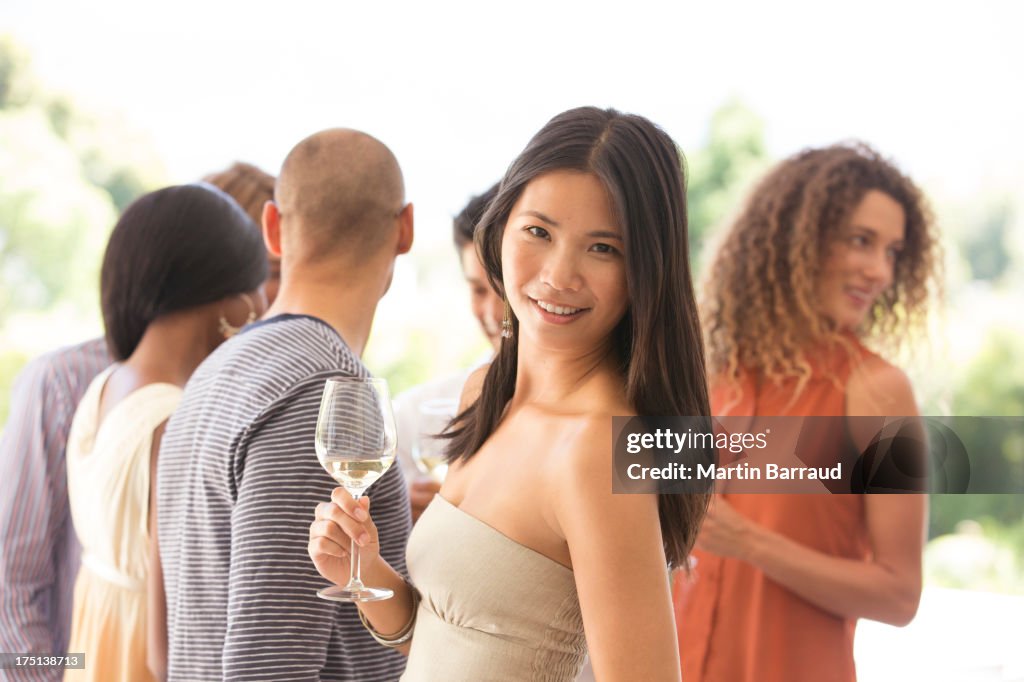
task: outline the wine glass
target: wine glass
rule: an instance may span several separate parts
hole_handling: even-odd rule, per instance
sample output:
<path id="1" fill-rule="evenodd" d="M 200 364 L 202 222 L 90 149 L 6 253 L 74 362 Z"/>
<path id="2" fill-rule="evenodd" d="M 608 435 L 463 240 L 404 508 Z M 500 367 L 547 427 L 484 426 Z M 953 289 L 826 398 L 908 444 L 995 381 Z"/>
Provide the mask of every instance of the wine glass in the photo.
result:
<path id="1" fill-rule="evenodd" d="M 315 447 L 320 463 L 336 482 L 347 490 L 357 501 L 370 486 L 384 475 L 395 460 L 397 436 L 391 401 L 386 381 L 380 378 L 345 378 L 327 379 L 324 389 L 315 434 Z M 366 602 L 387 599 L 393 596 L 393 591 L 387 588 L 366 587 L 361 580 L 358 547 L 353 539 L 351 543 L 351 557 L 350 580 L 345 587 L 332 586 L 319 590 L 318 596 L 327 600 L 350 602 Z"/>
<path id="2" fill-rule="evenodd" d="M 416 435 L 412 449 L 412 456 L 419 470 L 439 484 L 443 483 L 448 467 L 444 451 L 448 440 L 439 437 L 456 413 L 458 405 L 456 400 L 445 398 L 439 398 L 425 401 L 419 405 L 416 415 Z"/>

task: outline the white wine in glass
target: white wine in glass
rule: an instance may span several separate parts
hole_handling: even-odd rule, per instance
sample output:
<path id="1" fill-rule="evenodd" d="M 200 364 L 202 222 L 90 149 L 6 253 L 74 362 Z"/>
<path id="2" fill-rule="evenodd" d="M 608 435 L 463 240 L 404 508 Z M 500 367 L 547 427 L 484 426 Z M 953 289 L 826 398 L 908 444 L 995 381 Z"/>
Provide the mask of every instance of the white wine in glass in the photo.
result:
<path id="1" fill-rule="evenodd" d="M 448 463 L 444 453 L 448 440 L 439 437 L 456 413 L 459 404 L 455 399 L 433 399 L 425 401 L 418 406 L 416 417 L 416 436 L 412 449 L 412 456 L 419 470 L 439 484 L 443 483 L 448 469 Z"/>
<path id="2" fill-rule="evenodd" d="M 372 484 L 382 477 L 394 462 L 397 442 L 396 428 L 387 383 L 381 378 L 344 378 L 326 380 L 315 433 L 315 447 L 319 461 L 332 478 L 358 500 Z M 351 543 L 351 557 L 350 580 L 344 587 L 332 586 L 320 590 L 317 594 L 324 599 L 349 602 L 365 602 L 387 599 L 393 596 L 392 589 L 368 587 L 361 580 L 358 547 L 353 539 Z"/>

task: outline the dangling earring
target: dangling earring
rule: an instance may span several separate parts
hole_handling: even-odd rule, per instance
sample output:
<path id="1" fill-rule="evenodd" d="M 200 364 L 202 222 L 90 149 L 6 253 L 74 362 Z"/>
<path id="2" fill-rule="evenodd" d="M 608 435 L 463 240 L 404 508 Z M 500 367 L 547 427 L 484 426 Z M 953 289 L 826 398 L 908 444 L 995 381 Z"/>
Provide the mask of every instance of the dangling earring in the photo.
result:
<path id="1" fill-rule="evenodd" d="M 501 337 L 507 339 L 512 338 L 513 334 L 512 330 L 511 309 L 507 297 L 504 300 L 504 313 L 502 323 Z"/>
<path id="2" fill-rule="evenodd" d="M 222 312 L 219 318 L 219 330 L 225 340 L 229 339 L 240 332 L 242 328 L 249 324 L 253 323 L 256 319 L 256 311 L 255 306 L 251 298 L 248 294 L 242 293 L 241 295 L 249 308 L 249 312 L 245 322 L 240 327 L 236 327 L 230 324 Z"/>

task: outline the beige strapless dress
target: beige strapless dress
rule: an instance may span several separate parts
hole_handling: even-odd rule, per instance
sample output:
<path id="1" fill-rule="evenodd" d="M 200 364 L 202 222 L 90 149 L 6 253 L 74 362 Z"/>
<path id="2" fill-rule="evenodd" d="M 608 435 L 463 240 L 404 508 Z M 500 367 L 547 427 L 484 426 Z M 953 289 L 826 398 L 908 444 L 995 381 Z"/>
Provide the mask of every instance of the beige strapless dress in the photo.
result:
<path id="1" fill-rule="evenodd" d="M 403 682 L 518 680 L 554 682 L 573 681 L 581 670 L 586 652 L 584 631 L 573 571 L 511 539 L 437 495 L 416 523 L 407 548 L 407 563 L 411 578 L 421 595 L 411 650 Z"/>

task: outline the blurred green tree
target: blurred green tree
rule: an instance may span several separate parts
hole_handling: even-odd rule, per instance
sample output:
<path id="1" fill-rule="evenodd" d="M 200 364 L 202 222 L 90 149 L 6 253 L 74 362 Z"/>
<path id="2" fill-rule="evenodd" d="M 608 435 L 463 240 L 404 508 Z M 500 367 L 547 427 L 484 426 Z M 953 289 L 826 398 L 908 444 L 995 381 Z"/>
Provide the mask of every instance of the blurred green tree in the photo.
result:
<path id="1" fill-rule="evenodd" d="M 983 206 L 985 213 L 974 221 L 977 227 L 963 238 L 962 250 L 970 266 L 971 274 L 974 279 L 996 282 L 1010 269 L 1012 262 L 1007 241 L 1009 229 L 1014 216 L 1013 204 L 1007 196 Z"/>
<path id="2" fill-rule="evenodd" d="M 0 109 L 12 108 L 24 105 L 28 101 L 30 88 L 26 82 L 28 59 L 27 52 L 19 47 L 10 36 L 0 35 Z"/>
<path id="3" fill-rule="evenodd" d="M 44 315 L 59 305 L 75 310 L 97 310 L 99 267 L 106 238 L 120 211 L 138 195 L 164 183 L 165 172 L 150 143 L 114 116 L 86 111 L 69 96 L 47 92 L 32 70 L 28 53 L 9 36 L 0 36 L 0 339 L 5 347 L 0 353 L 0 428 L 6 419 L 7 398 L 13 378 L 27 357 L 42 349 L 14 348 L 8 341 L 10 319 L 17 314 Z M 82 340 L 68 337 L 67 343 Z"/>
<path id="4" fill-rule="evenodd" d="M 1024 336 L 1009 330 L 993 330 L 982 350 L 974 359 L 956 389 L 952 413 L 959 416 L 995 417 L 1024 415 Z M 1024 495 L 995 494 L 991 495 L 933 495 L 930 519 L 930 537 L 951 533 L 960 521 L 968 519 L 1009 528 L 1021 523 L 1024 518 Z M 963 434 L 975 447 L 975 451 L 988 458 L 984 470 L 972 471 L 972 476 L 985 476 L 1001 488 L 1024 490 L 1024 445 L 1016 440 L 1018 435 L 1003 429 L 987 427 L 981 420 L 976 420 L 976 433 Z M 1017 548 L 1019 555 L 1024 557 L 1024 535 L 1017 533 L 1022 542 Z"/>
<path id="5" fill-rule="evenodd" d="M 71 300 L 77 304 L 88 304 L 95 300 L 99 258 L 105 238 L 116 216 L 115 206 L 108 193 L 83 178 L 79 159 L 63 140 L 54 134 L 44 113 L 34 108 L 0 111 L 0 147 L 5 150 L 0 159 L 0 270 L 0 325 L 8 315 L 18 311 L 48 309 L 59 300 Z"/>
<path id="6" fill-rule="evenodd" d="M 375 376 L 385 377 L 389 384 L 389 389 L 393 397 L 408 389 L 438 377 L 431 375 L 430 370 L 435 365 L 431 347 L 436 343 L 436 337 L 427 330 L 417 329 L 410 334 L 405 353 L 400 357 L 388 362 L 381 362 L 371 353 L 366 362 L 372 369 Z"/>
<path id="7" fill-rule="evenodd" d="M 705 144 L 687 158 L 688 174 L 687 196 L 689 219 L 689 237 L 691 254 L 699 255 L 708 238 L 741 204 L 744 194 L 750 189 L 753 182 L 767 167 L 771 160 L 766 150 L 763 121 L 757 114 L 738 99 L 731 99 L 721 106 L 712 115 Z"/>

